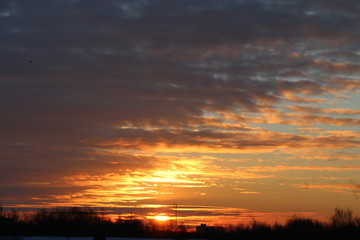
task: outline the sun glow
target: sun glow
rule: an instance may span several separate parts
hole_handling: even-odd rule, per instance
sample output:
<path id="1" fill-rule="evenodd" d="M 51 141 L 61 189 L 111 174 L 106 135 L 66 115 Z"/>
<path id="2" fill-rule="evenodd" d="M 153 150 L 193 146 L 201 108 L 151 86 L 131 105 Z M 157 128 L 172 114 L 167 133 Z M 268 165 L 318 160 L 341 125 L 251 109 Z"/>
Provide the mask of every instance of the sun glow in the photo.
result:
<path id="1" fill-rule="evenodd" d="M 158 221 L 166 221 L 170 219 L 168 216 L 161 214 L 154 217 L 154 219 Z"/>

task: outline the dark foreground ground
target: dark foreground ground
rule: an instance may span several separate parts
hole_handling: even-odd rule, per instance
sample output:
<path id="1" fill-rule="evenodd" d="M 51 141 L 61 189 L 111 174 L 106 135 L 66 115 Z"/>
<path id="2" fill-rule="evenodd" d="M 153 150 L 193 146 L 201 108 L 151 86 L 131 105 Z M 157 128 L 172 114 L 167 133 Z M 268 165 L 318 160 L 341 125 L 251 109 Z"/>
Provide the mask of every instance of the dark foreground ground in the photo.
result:
<path id="1" fill-rule="evenodd" d="M 194 239 L 227 240 L 256 240 L 260 239 L 293 240 L 310 240 L 314 239 L 319 240 L 323 239 L 330 240 L 360 240 L 360 218 L 354 216 L 350 210 L 335 209 L 335 213 L 329 218 L 329 222 L 322 222 L 312 219 L 297 217 L 295 216 L 288 220 L 286 224 L 281 224 L 268 225 L 255 220 L 250 223 L 245 225 L 209 227 L 204 225 L 195 231 L 191 231 L 184 226 L 173 227 L 169 226 L 168 228 L 160 227 L 153 223 L 144 223 L 143 221 L 135 219 L 119 219 L 113 222 L 103 214 L 95 209 L 89 208 L 59 208 L 50 210 L 44 209 L 40 210 L 35 214 L 29 216 L 17 213 L 14 209 L 10 212 L 0 211 L 0 240 L 126 240 L 131 239 L 135 240 L 144 239 L 173 239 L 177 240 Z"/>

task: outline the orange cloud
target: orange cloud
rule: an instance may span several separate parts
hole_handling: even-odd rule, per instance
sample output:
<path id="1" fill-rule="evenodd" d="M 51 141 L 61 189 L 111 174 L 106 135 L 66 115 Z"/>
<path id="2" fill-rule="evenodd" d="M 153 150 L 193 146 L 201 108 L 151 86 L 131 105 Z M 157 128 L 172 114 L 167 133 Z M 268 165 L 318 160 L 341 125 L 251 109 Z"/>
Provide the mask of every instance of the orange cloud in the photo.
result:
<path id="1" fill-rule="evenodd" d="M 288 170 L 295 171 L 360 171 L 360 165 L 347 165 L 343 166 L 334 167 L 322 166 L 255 166 L 243 168 L 240 169 L 245 169 L 250 172 L 267 172 L 288 171 Z"/>
<path id="2" fill-rule="evenodd" d="M 287 106 L 286 108 L 292 111 L 295 111 L 309 114 L 310 113 L 327 113 L 331 114 L 348 115 L 360 115 L 360 110 L 350 109 L 346 108 L 342 108 L 330 109 L 332 108 L 327 109 L 323 109 L 312 106 Z"/>
<path id="3" fill-rule="evenodd" d="M 300 188 L 304 190 L 318 190 L 331 192 L 346 193 L 353 193 L 354 187 L 353 185 L 347 184 L 310 184 L 304 183 L 306 184 L 295 184 L 291 185 Z"/>

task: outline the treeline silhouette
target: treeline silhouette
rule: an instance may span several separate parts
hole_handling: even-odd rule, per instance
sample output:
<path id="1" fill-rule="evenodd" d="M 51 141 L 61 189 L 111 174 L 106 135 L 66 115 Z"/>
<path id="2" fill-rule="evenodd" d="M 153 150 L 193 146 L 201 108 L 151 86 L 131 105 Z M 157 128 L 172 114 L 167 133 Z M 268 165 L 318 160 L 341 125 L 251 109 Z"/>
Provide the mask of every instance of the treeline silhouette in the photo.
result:
<path id="1" fill-rule="evenodd" d="M 20 215 L 15 209 L 7 213 L 0 209 L 0 236 L 71 236 L 75 237 L 86 236 L 97 236 L 100 240 L 105 236 L 142 236 L 149 234 L 153 231 L 149 226 L 145 226 L 141 220 L 135 219 L 130 219 L 126 220 L 119 218 L 114 222 L 109 219 L 104 212 L 95 208 L 85 207 L 73 207 L 69 208 L 41 209 L 34 214 L 20 217 Z"/>
<path id="2" fill-rule="evenodd" d="M 223 240 L 227 239 L 232 240 L 284 239 L 304 240 L 319 239 L 327 239 L 331 240 L 344 239 L 360 239 L 360 218 L 353 215 L 352 210 L 337 209 L 327 222 L 295 216 L 291 218 L 284 224 L 276 224 L 270 225 L 254 220 L 250 224 L 245 224 L 211 227 L 206 227 L 197 232 L 189 231 L 183 226 L 164 228 L 150 222 L 145 222 L 135 218 L 125 219 L 118 218 L 116 221 L 111 221 L 101 209 L 89 208 L 73 207 L 69 208 L 42 209 L 31 215 L 19 214 L 15 209 L 7 212 L 0 208 L 0 237 L 17 236 L 64 236 L 69 237 L 92 236 L 96 239 L 100 240 L 109 237 L 144 237 L 149 238 L 154 237 L 179 239 L 198 238 L 206 239 Z"/>

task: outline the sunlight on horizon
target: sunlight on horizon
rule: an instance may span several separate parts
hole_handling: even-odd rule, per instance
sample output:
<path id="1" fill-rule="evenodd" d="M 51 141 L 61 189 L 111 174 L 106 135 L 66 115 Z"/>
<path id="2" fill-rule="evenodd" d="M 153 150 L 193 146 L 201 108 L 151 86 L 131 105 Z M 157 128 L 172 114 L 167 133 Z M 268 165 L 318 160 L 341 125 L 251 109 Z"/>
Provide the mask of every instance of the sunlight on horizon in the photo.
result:
<path id="1" fill-rule="evenodd" d="M 170 219 L 171 218 L 164 214 L 160 214 L 158 215 L 153 217 L 153 219 L 157 220 L 158 221 L 166 221 Z"/>

